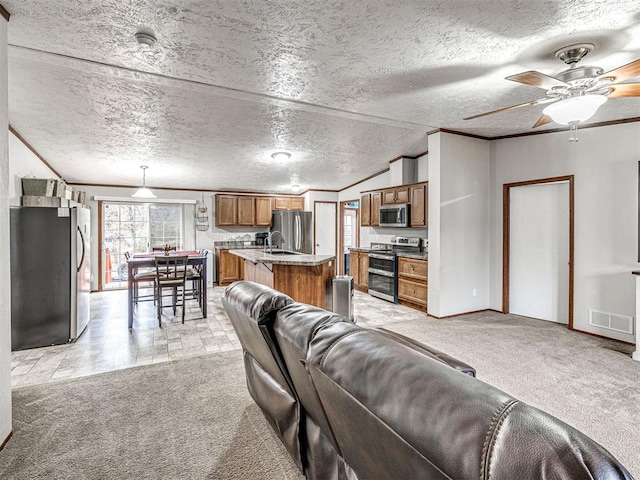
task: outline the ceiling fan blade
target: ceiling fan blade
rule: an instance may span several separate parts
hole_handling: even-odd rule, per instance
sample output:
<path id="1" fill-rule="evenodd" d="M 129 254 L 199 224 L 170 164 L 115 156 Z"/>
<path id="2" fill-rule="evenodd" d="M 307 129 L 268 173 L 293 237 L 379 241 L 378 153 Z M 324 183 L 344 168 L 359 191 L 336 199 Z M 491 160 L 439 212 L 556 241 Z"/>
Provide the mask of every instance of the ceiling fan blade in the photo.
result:
<path id="1" fill-rule="evenodd" d="M 617 68 L 608 72 L 602 74 L 597 77 L 598 80 L 610 78 L 614 83 L 619 82 L 640 76 L 640 59 L 639 59 Z"/>
<path id="2" fill-rule="evenodd" d="M 465 118 L 462 120 L 471 120 L 485 116 L 510 110 L 518 108 L 527 106 L 531 106 L 543 103 L 547 103 L 551 101 L 555 101 L 555 99 L 543 98 L 544 99 L 539 99 L 529 102 L 521 104 L 511 106 L 492 111 Z"/>
<path id="3" fill-rule="evenodd" d="M 533 126 L 532 128 L 536 128 L 540 126 L 544 125 L 553 121 L 551 117 L 545 114 L 543 114 Z"/>
<path id="4" fill-rule="evenodd" d="M 531 86 L 541 88 L 545 90 L 549 90 L 555 87 L 569 87 L 570 85 L 560 80 L 537 71 L 532 70 L 506 77 L 505 79 Z"/>
<path id="5" fill-rule="evenodd" d="M 640 83 L 630 83 L 626 84 L 618 84 L 610 85 L 609 88 L 613 91 L 606 97 L 613 98 L 636 97 L 640 97 Z"/>

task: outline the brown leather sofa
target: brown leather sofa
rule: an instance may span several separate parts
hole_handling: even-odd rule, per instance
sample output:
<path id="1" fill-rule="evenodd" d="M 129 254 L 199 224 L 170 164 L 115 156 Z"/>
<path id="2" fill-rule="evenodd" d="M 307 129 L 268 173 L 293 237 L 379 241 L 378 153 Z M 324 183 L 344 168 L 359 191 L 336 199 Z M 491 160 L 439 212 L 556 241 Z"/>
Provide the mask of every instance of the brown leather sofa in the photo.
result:
<path id="1" fill-rule="evenodd" d="M 314 307 L 293 302 L 289 297 L 266 287 L 248 282 L 237 282 L 227 289 L 223 303 L 243 346 L 249 392 L 260 407 L 307 478 L 316 480 L 453 479 L 507 480 L 572 479 L 632 479 L 631 475 L 609 452 L 585 435 L 556 418 L 523 403 L 503 392 L 474 378 L 473 368 L 443 353 L 388 330 L 362 328 L 333 313 Z"/>

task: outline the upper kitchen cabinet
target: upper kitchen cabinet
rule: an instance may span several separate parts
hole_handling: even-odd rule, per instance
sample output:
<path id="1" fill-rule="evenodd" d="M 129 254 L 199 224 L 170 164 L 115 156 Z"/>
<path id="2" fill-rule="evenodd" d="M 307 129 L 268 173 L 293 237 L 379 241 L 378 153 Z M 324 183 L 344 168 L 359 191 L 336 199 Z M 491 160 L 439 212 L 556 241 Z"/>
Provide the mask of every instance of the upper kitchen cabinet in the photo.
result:
<path id="1" fill-rule="evenodd" d="M 271 226 L 272 218 L 272 213 L 274 201 L 273 197 L 255 197 L 255 226 Z"/>
<path id="2" fill-rule="evenodd" d="M 360 206 L 360 210 L 361 226 L 371 226 L 371 193 L 366 193 L 361 195 Z"/>
<path id="3" fill-rule="evenodd" d="M 232 195 L 216 194 L 216 209 L 215 214 L 217 227 L 224 226 L 236 226 L 238 221 L 237 210 L 237 196 Z"/>
<path id="4" fill-rule="evenodd" d="M 361 194 L 360 207 L 360 212 L 361 226 L 379 226 L 379 211 L 381 203 L 382 193 L 377 191 L 375 192 Z"/>
<path id="5" fill-rule="evenodd" d="M 251 226 L 255 225 L 256 221 L 256 198 L 248 196 L 238 196 L 237 199 L 237 209 L 238 213 L 237 218 L 237 225 L 242 226 Z"/>
<path id="6" fill-rule="evenodd" d="M 370 226 L 379 226 L 380 222 L 380 209 L 382 198 L 381 192 L 372 192 L 371 195 L 371 221 Z"/>
<path id="7" fill-rule="evenodd" d="M 428 182 L 413 184 L 393 187 L 362 193 L 360 205 L 361 226 L 379 226 L 379 222 L 380 218 L 379 214 L 381 205 L 400 204 L 410 204 L 410 227 L 423 227 L 428 225 L 427 214 L 427 204 Z"/>
<path id="8" fill-rule="evenodd" d="M 276 209 L 283 210 L 304 210 L 304 197 L 276 197 L 264 195 L 260 196 L 244 195 L 216 194 L 216 226 L 220 227 L 235 226 L 262 226 L 267 227 L 271 226 L 272 216 L 272 210 Z"/>
<path id="9" fill-rule="evenodd" d="M 276 210 L 304 210 L 304 197 L 275 197 L 274 208 Z"/>
<path id="10" fill-rule="evenodd" d="M 410 217 L 411 227 L 427 226 L 428 190 L 428 184 L 425 183 L 411 186 L 409 191 L 410 193 L 410 202 L 411 204 Z"/>
<path id="11" fill-rule="evenodd" d="M 409 203 L 409 187 L 405 186 L 401 186 L 388 189 L 382 190 L 382 205 L 405 203 Z"/>

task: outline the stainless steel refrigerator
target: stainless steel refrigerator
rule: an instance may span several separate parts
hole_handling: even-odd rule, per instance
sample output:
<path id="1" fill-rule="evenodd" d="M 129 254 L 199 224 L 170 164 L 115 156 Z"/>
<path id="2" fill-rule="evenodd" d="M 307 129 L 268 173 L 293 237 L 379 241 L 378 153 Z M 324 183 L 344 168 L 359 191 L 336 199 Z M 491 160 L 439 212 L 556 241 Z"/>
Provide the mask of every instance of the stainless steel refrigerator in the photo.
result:
<path id="1" fill-rule="evenodd" d="M 11 292 L 11 311 L 12 351 L 50 345 L 63 344 L 73 340 L 81 334 L 88 323 L 90 311 L 89 298 L 91 285 L 90 254 L 90 210 L 85 208 L 13 207 L 10 212 Z"/>
<path id="2" fill-rule="evenodd" d="M 313 254 L 313 235 L 312 212 L 304 211 L 291 211 L 273 210 L 272 215 L 271 240 L 273 246 L 286 250 L 309 254 Z"/>

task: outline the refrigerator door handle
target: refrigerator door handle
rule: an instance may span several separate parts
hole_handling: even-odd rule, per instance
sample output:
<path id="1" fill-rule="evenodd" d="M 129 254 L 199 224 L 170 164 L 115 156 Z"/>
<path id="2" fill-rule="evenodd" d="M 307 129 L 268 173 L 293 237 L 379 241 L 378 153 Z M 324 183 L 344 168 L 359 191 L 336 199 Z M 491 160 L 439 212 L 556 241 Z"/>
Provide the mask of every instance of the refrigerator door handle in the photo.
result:
<path id="1" fill-rule="evenodd" d="M 76 267 L 76 273 L 80 272 L 80 271 L 85 259 L 86 249 L 85 244 L 85 240 L 80 227 L 78 225 L 77 230 L 80 236 L 82 247 L 82 253 L 81 258 Z"/>
<path id="2" fill-rule="evenodd" d="M 302 229 L 300 217 L 301 216 L 297 215 L 295 217 L 295 227 L 296 231 L 295 240 L 295 250 L 298 251 L 301 249 L 301 227 Z"/>

